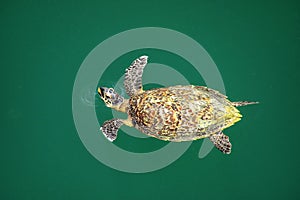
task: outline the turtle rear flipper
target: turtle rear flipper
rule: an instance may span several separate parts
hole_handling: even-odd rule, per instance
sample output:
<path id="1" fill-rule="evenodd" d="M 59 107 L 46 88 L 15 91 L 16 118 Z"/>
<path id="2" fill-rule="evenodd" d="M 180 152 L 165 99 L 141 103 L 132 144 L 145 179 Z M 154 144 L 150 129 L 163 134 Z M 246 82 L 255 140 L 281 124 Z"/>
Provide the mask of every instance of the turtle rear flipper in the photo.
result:
<path id="1" fill-rule="evenodd" d="M 113 119 L 111 120 L 105 121 L 101 127 L 100 128 L 104 135 L 109 141 L 113 142 L 117 137 L 117 133 L 119 128 L 124 124 L 122 120 L 120 119 Z"/>
<path id="2" fill-rule="evenodd" d="M 230 154 L 231 152 L 231 148 L 232 146 L 229 140 L 229 137 L 221 132 L 217 133 L 209 137 L 212 142 L 213 142 L 217 149 L 218 149 L 222 152 L 226 154 Z"/>
<path id="3" fill-rule="evenodd" d="M 143 70 L 147 63 L 148 56 L 141 56 L 132 62 L 132 64 L 126 70 L 125 76 L 124 85 L 126 92 L 129 96 L 139 93 L 143 91 L 142 86 L 142 80 Z"/>

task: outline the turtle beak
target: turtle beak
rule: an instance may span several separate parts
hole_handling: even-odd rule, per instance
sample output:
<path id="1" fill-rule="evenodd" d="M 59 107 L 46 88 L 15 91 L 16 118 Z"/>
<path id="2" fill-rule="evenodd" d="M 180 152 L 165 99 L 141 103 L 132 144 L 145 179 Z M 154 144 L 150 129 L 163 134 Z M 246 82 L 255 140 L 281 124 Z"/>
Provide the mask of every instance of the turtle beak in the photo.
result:
<path id="1" fill-rule="evenodd" d="M 98 89 L 98 94 L 102 97 L 104 97 L 104 90 L 105 92 L 104 88 L 100 87 Z"/>

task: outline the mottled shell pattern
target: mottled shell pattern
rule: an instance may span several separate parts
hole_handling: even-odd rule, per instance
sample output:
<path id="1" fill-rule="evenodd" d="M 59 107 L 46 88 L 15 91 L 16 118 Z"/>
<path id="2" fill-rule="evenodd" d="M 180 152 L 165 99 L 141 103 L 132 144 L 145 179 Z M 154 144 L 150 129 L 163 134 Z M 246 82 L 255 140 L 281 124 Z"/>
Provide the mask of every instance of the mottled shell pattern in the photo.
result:
<path id="1" fill-rule="evenodd" d="M 214 90 L 201 86 L 187 85 L 189 86 L 175 86 L 166 88 L 162 88 L 145 91 L 132 96 L 129 100 L 128 114 L 132 120 L 135 127 L 142 132 L 153 137 L 163 140 L 174 141 L 189 141 L 208 137 L 232 125 L 241 119 L 241 115 L 238 111 L 225 96 Z"/>

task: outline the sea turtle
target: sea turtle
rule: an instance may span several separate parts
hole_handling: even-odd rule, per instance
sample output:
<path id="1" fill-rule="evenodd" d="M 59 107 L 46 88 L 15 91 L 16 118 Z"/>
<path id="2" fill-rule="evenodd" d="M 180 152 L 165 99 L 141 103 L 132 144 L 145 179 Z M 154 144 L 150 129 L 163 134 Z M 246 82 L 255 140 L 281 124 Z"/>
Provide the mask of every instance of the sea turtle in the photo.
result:
<path id="1" fill-rule="evenodd" d="M 108 140 L 112 142 L 117 138 L 118 129 L 124 124 L 131 127 L 134 127 L 145 134 L 163 140 L 176 142 L 185 141 L 190 141 L 208 137 L 219 150 L 228 155 L 231 151 L 231 144 L 228 137 L 221 131 L 239 121 L 242 116 L 236 108 L 238 106 L 242 106 L 250 104 L 254 104 L 258 102 L 241 101 L 237 102 L 230 102 L 226 96 L 215 90 L 202 86 L 196 86 L 192 85 L 184 86 L 179 85 L 165 88 L 160 88 L 144 91 L 142 88 L 142 78 L 143 70 L 147 63 L 148 56 L 141 56 L 132 62 L 131 66 L 126 70 L 124 84 L 126 93 L 131 97 L 127 100 L 114 91 L 114 89 L 105 87 L 99 87 L 98 92 L 102 100 L 105 102 L 106 106 L 128 114 L 128 119 L 112 119 L 104 122 L 100 129 Z"/>

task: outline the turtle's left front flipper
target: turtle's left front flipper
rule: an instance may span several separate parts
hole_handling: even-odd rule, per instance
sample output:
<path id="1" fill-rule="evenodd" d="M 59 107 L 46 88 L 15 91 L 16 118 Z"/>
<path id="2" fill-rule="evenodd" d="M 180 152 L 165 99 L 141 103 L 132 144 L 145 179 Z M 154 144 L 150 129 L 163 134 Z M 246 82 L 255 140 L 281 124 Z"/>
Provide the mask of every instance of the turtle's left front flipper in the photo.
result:
<path id="1" fill-rule="evenodd" d="M 209 137 L 212 142 L 213 142 L 216 147 L 217 148 L 222 152 L 226 154 L 230 154 L 231 152 L 231 148 L 232 146 L 229 140 L 229 137 L 228 136 L 224 134 L 221 131 Z"/>
<path id="2" fill-rule="evenodd" d="M 114 119 L 106 121 L 105 121 L 101 127 L 100 128 L 104 135 L 108 140 L 112 142 L 113 141 L 117 138 L 117 133 L 119 128 L 124 124 L 122 120 L 120 119 Z"/>
<path id="3" fill-rule="evenodd" d="M 133 126 L 131 120 L 127 119 L 128 120 L 118 119 L 110 119 L 112 120 L 105 121 L 101 127 L 100 126 L 100 130 L 104 133 L 103 134 L 109 141 L 113 142 L 117 137 L 117 133 L 119 128 L 124 124 L 128 126 Z"/>

